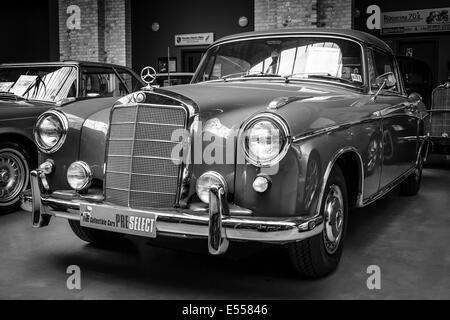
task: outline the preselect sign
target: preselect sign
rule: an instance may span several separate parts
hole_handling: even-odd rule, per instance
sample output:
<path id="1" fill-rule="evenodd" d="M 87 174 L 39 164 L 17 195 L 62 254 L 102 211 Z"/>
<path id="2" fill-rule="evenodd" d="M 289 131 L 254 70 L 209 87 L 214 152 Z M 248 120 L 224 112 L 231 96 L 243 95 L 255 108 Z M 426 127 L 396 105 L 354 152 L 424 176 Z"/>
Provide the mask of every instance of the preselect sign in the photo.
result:
<path id="1" fill-rule="evenodd" d="M 188 46 L 205 45 L 209 45 L 213 43 L 214 41 L 214 33 L 199 33 L 195 34 L 188 34 L 176 35 L 175 38 L 175 45 L 178 46 Z"/>
<path id="2" fill-rule="evenodd" d="M 450 31 L 450 22 L 449 16 L 450 8 L 440 8 L 438 9 L 426 9 L 406 11 L 386 12 L 382 13 L 381 34 L 404 34 L 411 33 L 434 32 Z"/>

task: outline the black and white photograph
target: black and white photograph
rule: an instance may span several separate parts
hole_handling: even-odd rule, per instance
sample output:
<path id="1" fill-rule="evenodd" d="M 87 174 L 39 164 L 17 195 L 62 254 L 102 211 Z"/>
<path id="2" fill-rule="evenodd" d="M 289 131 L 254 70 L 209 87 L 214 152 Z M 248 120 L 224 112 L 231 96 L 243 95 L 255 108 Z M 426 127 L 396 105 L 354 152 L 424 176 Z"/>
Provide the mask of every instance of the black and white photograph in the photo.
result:
<path id="1" fill-rule="evenodd" d="M 450 300 L 450 2 L 446 0 L 411 1 L 403 0 L 65 0 L 5 1 L 0 4 L 0 300 L 137 300 L 174 302 L 166 305 L 151 304 L 172 319 L 277 319 L 281 301 L 298 311 L 300 300 Z"/>

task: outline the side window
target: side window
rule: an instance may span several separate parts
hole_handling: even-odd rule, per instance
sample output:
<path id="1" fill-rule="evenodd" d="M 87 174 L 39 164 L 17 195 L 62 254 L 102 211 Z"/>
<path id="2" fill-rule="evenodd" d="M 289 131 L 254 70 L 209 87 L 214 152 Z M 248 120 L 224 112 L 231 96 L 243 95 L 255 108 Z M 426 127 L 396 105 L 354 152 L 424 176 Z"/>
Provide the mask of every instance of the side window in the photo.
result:
<path id="1" fill-rule="evenodd" d="M 85 67 L 82 69 L 81 82 L 81 97 L 122 97 L 128 93 L 127 89 L 122 83 L 113 70 L 109 68 L 95 67 Z"/>
<path id="2" fill-rule="evenodd" d="M 381 75 L 389 72 L 393 72 L 396 77 L 397 77 L 394 60 L 393 56 L 387 54 L 383 52 L 376 50 L 372 50 L 372 63 L 369 63 L 369 74 L 372 88 L 376 87 L 375 83 L 375 79 Z M 393 88 L 388 91 L 399 93 L 399 79 L 397 79 L 397 85 Z"/>

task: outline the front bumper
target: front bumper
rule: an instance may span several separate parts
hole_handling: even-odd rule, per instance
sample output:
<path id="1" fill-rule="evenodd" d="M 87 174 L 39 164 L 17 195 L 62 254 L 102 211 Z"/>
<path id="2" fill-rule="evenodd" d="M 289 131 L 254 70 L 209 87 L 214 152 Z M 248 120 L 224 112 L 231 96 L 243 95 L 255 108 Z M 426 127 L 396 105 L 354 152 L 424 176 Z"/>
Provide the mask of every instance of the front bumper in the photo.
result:
<path id="1" fill-rule="evenodd" d="M 268 243 L 286 243 L 300 241 L 320 234 L 323 230 L 323 218 L 319 216 L 309 218 L 305 217 L 287 218 L 264 218 L 232 216 L 233 212 L 229 209 L 226 200 L 226 195 L 222 186 L 218 185 L 212 187 L 210 191 L 210 206 L 207 212 L 202 213 L 190 210 L 181 209 L 140 211 L 140 213 L 151 213 L 157 217 L 157 234 L 161 235 L 189 237 L 204 237 L 208 239 L 209 252 L 216 255 L 224 253 L 227 249 L 229 240 L 246 241 L 254 241 Z M 56 217 L 80 221 L 82 214 L 80 207 L 94 203 L 108 209 L 118 207 L 93 199 L 87 199 L 75 198 L 67 200 L 51 196 L 45 196 L 42 192 L 42 173 L 38 170 L 31 173 L 31 192 L 25 192 L 22 196 L 24 207 L 31 208 L 33 227 L 40 228 L 47 226 L 50 222 L 51 217 Z M 118 208 L 121 210 L 128 210 L 128 208 Z"/>

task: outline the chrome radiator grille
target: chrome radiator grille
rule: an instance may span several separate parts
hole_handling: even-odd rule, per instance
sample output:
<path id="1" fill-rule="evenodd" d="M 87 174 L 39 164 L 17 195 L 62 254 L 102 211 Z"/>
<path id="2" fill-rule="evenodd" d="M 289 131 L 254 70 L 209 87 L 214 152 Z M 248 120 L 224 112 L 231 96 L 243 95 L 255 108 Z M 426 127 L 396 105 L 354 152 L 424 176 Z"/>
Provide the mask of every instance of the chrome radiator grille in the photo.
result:
<path id="1" fill-rule="evenodd" d="M 106 200 L 111 203 L 136 209 L 159 208 L 173 207 L 176 203 L 180 182 L 181 158 L 173 159 L 172 155 L 174 148 L 183 141 L 171 141 L 174 130 L 186 128 L 187 117 L 185 109 L 181 107 L 153 105 L 135 105 L 133 106 L 115 107 L 112 112 L 107 155 L 105 188 Z"/>
<path id="2" fill-rule="evenodd" d="M 432 110 L 441 110 L 446 112 L 433 112 L 431 115 L 430 127 L 428 129 L 432 137 L 440 137 L 444 134 L 450 135 L 450 88 L 446 88 L 445 86 L 440 86 L 433 91 L 433 99 Z"/>

